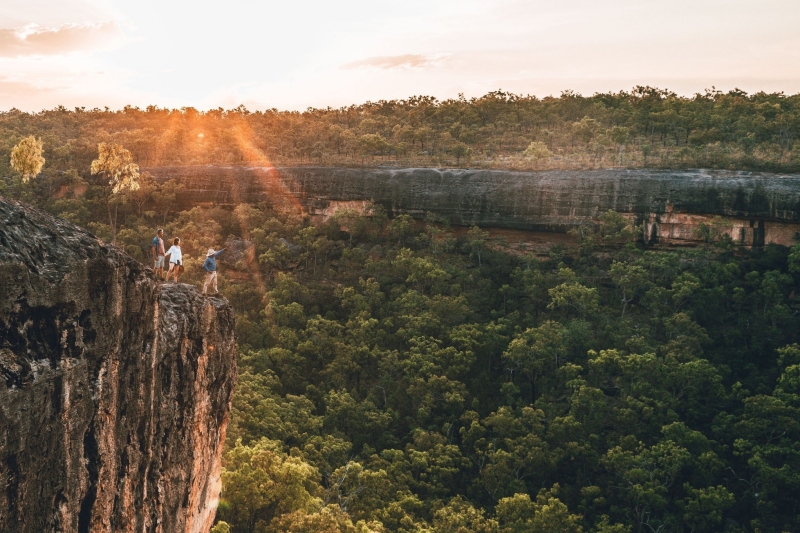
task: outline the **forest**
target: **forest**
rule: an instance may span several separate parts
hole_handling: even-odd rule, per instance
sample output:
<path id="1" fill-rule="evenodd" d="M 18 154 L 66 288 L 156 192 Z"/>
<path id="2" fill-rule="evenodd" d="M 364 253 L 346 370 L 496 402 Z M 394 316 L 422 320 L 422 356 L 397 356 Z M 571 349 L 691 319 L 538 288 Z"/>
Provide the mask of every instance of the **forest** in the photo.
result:
<path id="1" fill-rule="evenodd" d="M 524 533 L 789 532 L 800 528 L 800 246 L 743 250 L 712 227 L 703 227 L 705 245 L 690 249 L 646 249 L 628 219 L 609 210 L 592 230 L 574 235 L 575 245 L 552 245 L 547 253 L 513 252 L 480 228 L 455 228 L 431 213 L 426 220 L 387 217 L 379 205 L 362 212 L 342 208 L 327 219 L 311 218 L 281 203 L 175 211 L 171 207 L 181 188 L 173 183 L 154 184 L 135 164 L 242 164 L 257 156 L 283 164 L 459 164 L 452 143 L 464 143 L 472 165 L 642 165 L 672 167 L 686 164 L 790 171 L 797 163 L 798 97 L 709 93 L 690 99 L 643 88 L 630 93 L 536 100 L 498 93 L 472 101 L 418 99 L 302 113 L 164 110 L 6 112 L 0 116 L 0 195 L 20 199 L 82 225 L 144 262 L 157 226 L 182 240 L 187 269 L 182 281 L 200 286 L 205 249 L 244 242 L 253 255 L 221 256 L 220 290 L 236 309 L 239 374 L 224 457 L 223 490 L 213 533 L 334 532 Z M 363 149 L 363 135 L 380 136 L 389 147 Z M 355 136 L 354 145 L 332 140 L 337 127 Z M 405 125 L 426 138 L 408 137 L 405 153 L 399 148 Z"/>
<path id="2" fill-rule="evenodd" d="M 800 129 L 800 95 L 709 91 L 686 98 L 667 90 L 649 87 L 636 87 L 630 91 L 583 96 L 567 90 L 557 97 L 540 98 L 496 91 L 478 98 L 438 99 L 421 95 L 402 100 L 372 102 L 335 109 L 309 109 L 303 112 L 270 110 L 250 112 L 245 108 L 207 110 L 124 107 L 121 111 L 62 107 L 29 114 L 14 109 L 0 113 L 0 177 L 9 175 L 7 152 L 24 137 L 32 134 L 43 141 L 51 170 L 87 169 L 99 142 L 122 144 L 133 152 L 140 166 L 211 164 L 220 165 L 252 164 L 267 165 L 378 165 L 528 169 L 575 169 L 615 167 L 710 168 L 797 172 L 800 167 L 797 145 Z"/>

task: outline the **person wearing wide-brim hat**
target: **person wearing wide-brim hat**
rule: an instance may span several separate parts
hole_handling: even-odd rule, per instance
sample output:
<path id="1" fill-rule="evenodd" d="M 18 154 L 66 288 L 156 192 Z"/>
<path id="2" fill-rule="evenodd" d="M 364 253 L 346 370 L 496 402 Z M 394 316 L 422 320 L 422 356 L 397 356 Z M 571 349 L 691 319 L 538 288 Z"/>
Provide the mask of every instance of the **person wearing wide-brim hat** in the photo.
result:
<path id="1" fill-rule="evenodd" d="M 223 252 L 225 248 L 216 251 L 212 248 L 209 247 L 205 261 L 201 267 L 207 272 L 203 288 L 203 295 L 206 295 L 208 287 L 211 283 L 213 286 L 214 294 L 218 294 L 217 283 L 217 269 L 216 260 L 217 256 Z"/>

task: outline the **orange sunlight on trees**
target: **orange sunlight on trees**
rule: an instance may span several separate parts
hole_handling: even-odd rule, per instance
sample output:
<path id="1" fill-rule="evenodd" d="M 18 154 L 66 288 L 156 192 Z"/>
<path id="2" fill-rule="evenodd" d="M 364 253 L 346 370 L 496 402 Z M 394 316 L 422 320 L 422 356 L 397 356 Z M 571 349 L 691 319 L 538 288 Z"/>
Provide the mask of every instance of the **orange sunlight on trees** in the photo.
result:
<path id="1" fill-rule="evenodd" d="M 133 157 L 130 151 L 117 144 L 103 142 L 98 145 L 98 158 L 91 163 L 91 175 L 101 175 L 109 178 L 108 185 L 103 187 L 109 218 L 109 222 L 113 236 L 112 243 L 116 245 L 117 225 L 117 219 L 119 204 L 126 201 L 125 193 L 139 190 L 140 186 L 139 166 L 133 162 Z"/>
<path id="2" fill-rule="evenodd" d="M 45 163 L 45 159 L 42 155 L 43 149 L 42 141 L 37 139 L 32 135 L 25 138 L 12 148 L 10 160 L 12 168 L 18 172 L 21 176 L 23 183 L 26 183 L 31 179 L 36 177 L 41 171 Z"/>

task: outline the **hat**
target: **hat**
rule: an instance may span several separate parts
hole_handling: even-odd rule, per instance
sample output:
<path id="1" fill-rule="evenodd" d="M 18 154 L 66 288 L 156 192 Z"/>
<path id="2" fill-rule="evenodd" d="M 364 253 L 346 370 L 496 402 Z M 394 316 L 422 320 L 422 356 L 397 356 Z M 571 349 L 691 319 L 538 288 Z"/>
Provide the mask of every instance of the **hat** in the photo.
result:
<path id="1" fill-rule="evenodd" d="M 207 253 L 207 257 L 209 257 L 215 254 L 216 253 L 213 248 L 209 248 Z"/>

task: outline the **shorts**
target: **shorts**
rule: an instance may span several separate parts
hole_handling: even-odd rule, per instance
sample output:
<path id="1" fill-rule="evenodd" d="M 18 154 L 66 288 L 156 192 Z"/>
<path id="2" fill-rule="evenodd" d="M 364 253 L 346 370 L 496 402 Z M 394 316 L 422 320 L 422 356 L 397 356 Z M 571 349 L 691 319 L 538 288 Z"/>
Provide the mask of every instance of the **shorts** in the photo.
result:
<path id="1" fill-rule="evenodd" d="M 154 269 L 163 268 L 164 268 L 164 262 L 165 256 L 160 256 L 154 260 Z"/>
<path id="2" fill-rule="evenodd" d="M 178 260 L 174 261 L 170 260 L 170 264 L 173 265 L 181 266 L 181 260 Z"/>

